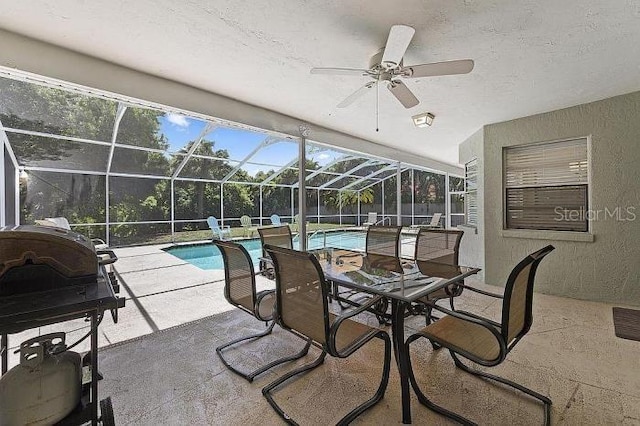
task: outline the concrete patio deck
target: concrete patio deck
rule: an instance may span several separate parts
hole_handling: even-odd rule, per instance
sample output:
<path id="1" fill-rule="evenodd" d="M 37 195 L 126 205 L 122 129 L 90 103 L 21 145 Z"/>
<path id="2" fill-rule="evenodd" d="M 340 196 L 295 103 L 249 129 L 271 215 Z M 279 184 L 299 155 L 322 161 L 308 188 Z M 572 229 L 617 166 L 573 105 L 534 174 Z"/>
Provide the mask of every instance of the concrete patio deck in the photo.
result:
<path id="1" fill-rule="evenodd" d="M 223 297 L 224 271 L 204 271 L 162 251 L 162 245 L 116 249 L 119 260 L 115 266 L 127 303 L 115 325 L 108 314 L 100 328 L 100 370 L 106 378 L 100 383 L 100 397 L 112 396 L 116 424 L 237 424 L 247 425 L 283 424 L 261 395 L 261 388 L 296 365 L 311 361 L 319 351 L 313 350 L 297 363 L 285 364 L 266 373 L 250 384 L 226 369 L 215 354 L 215 347 L 233 338 L 264 329 L 264 325 L 227 304 Z M 536 294 L 534 302 L 534 323 L 530 332 L 517 346 L 502 365 L 491 369 L 493 373 L 513 379 L 552 398 L 552 424 L 640 424 L 640 343 L 614 337 L 611 305 Z M 413 345 L 412 358 L 419 383 L 433 400 L 482 424 L 542 424 L 542 408 L 529 398 L 511 390 L 485 382 L 456 369 L 446 351 L 434 352 L 425 341 Z M 277 399 L 299 424 L 333 424 L 373 390 L 378 383 L 382 357 L 382 345 L 375 341 L 346 360 L 327 359 L 321 367 L 295 381 L 276 394 Z M 227 354 L 241 369 L 251 370 L 268 360 L 297 351 L 303 345 L 301 340 L 276 327 L 274 335 L 230 349 Z M 393 363 L 388 389 L 383 401 L 359 418 L 357 423 L 382 425 L 401 423 L 398 373 Z M 458 307 L 498 319 L 501 302 L 466 291 L 458 300 Z M 67 331 L 71 342 L 87 332 L 87 322 L 74 321 L 12 336 L 9 343 L 14 348 L 26 338 L 51 331 Z M 446 420 L 420 405 L 412 394 L 413 424 L 448 424 Z M 422 317 L 407 320 L 407 336 L 424 324 Z M 371 315 L 362 315 L 359 319 L 375 326 L 378 322 Z M 260 276 L 259 285 L 265 287 L 274 285 Z"/>

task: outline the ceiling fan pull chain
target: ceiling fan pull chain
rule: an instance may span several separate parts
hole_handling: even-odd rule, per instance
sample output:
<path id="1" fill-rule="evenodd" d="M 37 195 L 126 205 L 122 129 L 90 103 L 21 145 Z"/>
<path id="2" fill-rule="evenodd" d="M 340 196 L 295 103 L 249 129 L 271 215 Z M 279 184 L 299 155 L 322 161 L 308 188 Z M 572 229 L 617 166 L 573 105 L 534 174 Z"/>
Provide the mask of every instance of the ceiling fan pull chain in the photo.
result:
<path id="1" fill-rule="evenodd" d="M 379 130 L 379 82 L 376 82 L 376 132 L 380 131 Z"/>

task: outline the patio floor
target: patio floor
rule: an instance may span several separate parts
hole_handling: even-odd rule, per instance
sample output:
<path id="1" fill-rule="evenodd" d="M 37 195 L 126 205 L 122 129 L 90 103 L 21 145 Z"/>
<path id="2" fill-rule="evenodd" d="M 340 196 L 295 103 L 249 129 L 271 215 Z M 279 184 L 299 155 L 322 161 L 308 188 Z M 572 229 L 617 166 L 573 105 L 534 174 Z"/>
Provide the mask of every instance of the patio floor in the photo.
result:
<path id="1" fill-rule="evenodd" d="M 120 312 L 118 325 L 107 315 L 100 329 L 100 371 L 106 376 L 100 385 L 100 397 L 112 396 L 116 424 L 283 424 L 261 395 L 261 388 L 295 365 L 285 364 L 266 373 L 250 384 L 227 370 L 215 354 L 215 347 L 233 338 L 264 329 L 264 325 L 251 317 L 230 307 L 223 297 L 223 271 L 204 271 L 162 251 L 163 245 L 117 249 L 119 260 L 115 266 L 127 304 Z M 640 342 L 615 338 L 610 305 L 536 294 L 534 302 L 534 323 L 530 332 L 516 347 L 501 366 L 490 369 L 495 373 L 517 381 L 552 398 L 552 424 L 640 424 Z M 445 350 L 434 352 L 426 341 L 413 344 L 412 358 L 419 383 L 433 400 L 482 424 L 542 424 L 542 408 L 526 396 L 485 382 L 456 369 Z M 276 398 L 299 424 L 333 424 L 360 401 L 372 394 L 381 372 L 382 345 L 375 341 L 346 360 L 327 358 L 323 365 L 276 393 Z M 303 341 L 276 327 L 273 335 L 228 351 L 228 355 L 241 369 L 252 370 L 265 361 L 296 352 Z M 384 400 L 357 420 L 361 424 L 400 424 L 400 396 L 398 375 L 394 364 Z M 501 302 L 465 291 L 456 306 L 498 319 Z M 87 323 L 81 320 L 13 335 L 9 343 L 14 348 L 26 338 L 51 331 L 68 331 L 68 342 L 86 333 Z M 420 405 L 412 394 L 413 424 L 447 424 L 446 420 Z M 421 317 L 407 320 L 407 336 L 423 324 Z M 313 349 L 297 365 L 314 359 L 318 352 Z M 374 325 L 378 323 L 371 315 L 363 315 L 360 319 Z M 259 286 L 273 285 L 260 276 Z"/>

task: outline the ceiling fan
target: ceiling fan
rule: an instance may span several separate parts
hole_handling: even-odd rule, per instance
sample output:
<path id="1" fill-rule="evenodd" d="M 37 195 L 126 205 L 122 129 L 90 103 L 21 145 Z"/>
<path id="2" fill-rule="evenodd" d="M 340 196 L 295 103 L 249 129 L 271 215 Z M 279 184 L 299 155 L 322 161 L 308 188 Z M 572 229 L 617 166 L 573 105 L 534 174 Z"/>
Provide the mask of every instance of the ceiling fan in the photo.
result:
<path id="1" fill-rule="evenodd" d="M 474 66 L 474 61 L 470 59 L 407 66 L 403 65 L 403 57 L 415 33 L 415 29 L 405 25 L 393 25 L 390 30 L 386 46 L 370 58 L 369 69 L 339 68 L 328 67 L 316 68 L 311 68 L 311 74 L 343 75 L 350 76 L 366 76 L 372 79 L 337 105 L 338 108 L 344 108 L 350 105 L 368 91 L 376 87 L 380 83 L 384 83 L 389 90 L 405 108 L 411 108 L 419 104 L 419 100 L 407 86 L 403 83 L 402 79 L 407 79 L 446 75 L 465 74 L 470 72 Z"/>

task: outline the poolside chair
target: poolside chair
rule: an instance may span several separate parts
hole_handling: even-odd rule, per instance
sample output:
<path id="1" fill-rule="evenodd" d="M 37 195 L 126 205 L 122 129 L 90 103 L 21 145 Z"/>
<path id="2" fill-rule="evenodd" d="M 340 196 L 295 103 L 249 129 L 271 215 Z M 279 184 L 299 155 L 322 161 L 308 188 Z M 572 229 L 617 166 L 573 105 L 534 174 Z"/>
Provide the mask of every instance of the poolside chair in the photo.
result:
<path id="1" fill-rule="evenodd" d="M 259 267 L 260 273 L 271 279 L 275 278 L 272 262 L 264 247 L 268 244 L 274 246 L 292 249 L 293 247 L 293 240 L 290 228 L 286 225 L 279 226 L 274 226 L 257 228 L 260 237 L 263 254 L 259 261 Z"/>
<path id="2" fill-rule="evenodd" d="M 402 273 L 403 269 L 400 257 L 400 236 L 402 227 L 398 226 L 371 226 L 367 229 L 365 253 L 355 253 L 336 257 L 336 264 L 341 265 L 350 258 L 362 256 L 362 267 L 365 271 L 368 268 L 375 268 L 382 269 L 394 272 Z M 360 306 L 362 300 L 356 301 L 352 299 L 356 296 L 362 296 L 365 300 L 371 296 L 354 290 L 348 290 L 342 293 L 340 293 L 338 288 L 334 287 L 334 296 L 340 307 L 343 309 L 347 308 L 346 304 L 354 306 Z M 381 324 L 386 323 L 388 318 L 386 312 L 388 308 L 388 299 L 382 298 L 373 310 Z"/>
<path id="3" fill-rule="evenodd" d="M 272 392 L 289 380 L 322 365 L 327 354 L 339 358 L 347 358 L 373 339 L 378 338 L 384 341 L 384 360 L 381 380 L 377 390 L 372 397 L 352 410 L 337 423 L 345 426 L 383 398 L 389 378 L 391 351 L 391 342 L 388 334 L 383 330 L 371 327 L 350 319 L 377 303 L 379 298 L 373 298 L 368 303 L 341 316 L 330 313 L 328 308 L 329 288 L 317 259 L 313 254 L 267 245 L 266 250 L 273 260 L 275 266 L 277 307 L 277 320 L 282 327 L 313 341 L 313 345 L 320 349 L 321 353 L 317 359 L 286 374 L 263 388 L 262 393 L 276 412 L 289 424 L 296 424 L 275 401 Z M 302 394 L 301 403 L 313 404 L 314 398 L 307 398 Z M 333 412 L 334 407 L 325 407 Z M 367 364 L 373 361 L 367 358 Z M 319 414 L 321 410 L 313 410 Z M 318 418 L 314 420 L 322 423 Z"/>
<path id="4" fill-rule="evenodd" d="M 440 228 L 440 218 L 441 220 L 442 213 L 434 213 L 429 224 L 423 224 L 413 225 L 410 227 L 415 228 L 425 228 L 427 229 Z"/>
<path id="5" fill-rule="evenodd" d="M 267 290 L 256 293 L 256 283 L 252 259 L 246 249 L 240 244 L 218 240 L 213 241 L 222 254 L 225 273 L 225 281 L 224 296 L 229 303 L 259 320 L 269 324 L 267 329 L 261 333 L 240 338 L 217 347 L 216 351 L 223 364 L 233 372 L 251 382 L 256 376 L 265 372 L 271 368 L 286 362 L 298 359 L 307 354 L 312 341 L 307 338 L 307 345 L 297 354 L 276 360 L 249 373 L 244 373 L 231 366 L 224 358 L 222 352 L 229 347 L 245 341 L 259 338 L 270 335 L 275 325 L 273 318 L 275 306 L 275 290 Z"/>
<path id="6" fill-rule="evenodd" d="M 52 217 L 50 218 L 46 218 L 43 220 L 36 220 L 35 223 L 41 226 L 50 226 L 64 229 L 71 230 L 70 222 L 64 217 Z M 91 238 L 91 242 L 92 242 L 96 250 L 103 250 L 109 248 L 108 244 L 103 240 L 99 238 Z"/>
<path id="7" fill-rule="evenodd" d="M 300 219 L 299 214 L 297 214 L 293 216 L 292 226 L 291 227 L 293 231 L 298 232 L 299 232 L 300 228 Z M 307 229 L 310 222 L 306 221 Z"/>
<path id="8" fill-rule="evenodd" d="M 369 212 L 368 214 L 367 221 L 363 223 L 363 226 L 371 226 L 376 225 L 377 221 L 377 212 Z"/>
<path id="9" fill-rule="evenodd" d="M 213 234 L 213 237 L 222 240 L 226 237 L 231 238 L 231 229 L 229 225 L 225 225 L 222 227 L 219 226 L 217 218 L 213 216 L 209 216 L 207 219 L 208 226 L 209 226 Z"/>
<path id="10" fill-rule="evenodd" d="M 252 237 L 254 233 L 258 228 L 253 226 L 252 227 L 251 218 L 246 215 L 242 215 L 240 219 L 241 226 L 243 227 L 243 236 L 248 237 L 246 236 Z"/>
<path id="11" fill-rule="evenodd" d="M 280 226 L 282 225 L 280 217 L 276 214 L 272 214 L 270 217 L 271 224 L 275 226 Z"/>
<path id="12" fill-rule="evenodd" d="M 499 323 L 469 312 L 447 310 L 430 301 L 431 307 L 448 315 L 425 327 L 407 339 L 406 345 L 411 384 L 421 403 L 431 409 L 447 417 L 464 424 L 471 423 L 467 419 L 433 403 L 423 394 L 418 385 L 412 369 L 409 350 L 411 343 L 423 337 L 435 344 L 449 349 L 456 366 L 466 372 L 513 387 L 543 402 L 545 414 L 545 424 L 549 424 L 551 400 L 547 397 L 509 380 L 468 367 L 458 358 L 458 354 L 480 365 L 489 367 L 501 364 L 507 355 L 529 330 L 533 321 L 532 308 L 534 280 L 538 265 L 545 256 L 555 249 L 549 245 L 525 257 L 512 271 L 506 283 L 502 307 L 502 317 Z M 468 402 L 469 395 L 465 395 L 465 402 Z"/>
<path id="13" fill-rule="evenodd" d="M 457 266 L 459 261 L 459 248 L 464 232 L 460 230 L 431 229 L 423 228 L 417 234 L 415 247 L 414 258 L 421 273 L 428 276 L 442 276 L 448 272 L 447 266 Z M 454 298 L 461 295 L 465 288 L 484 295 L 502 299 L 501 295 L 474 288 L 461 282 L 449 285 L 418 300 L 427 307 L 426 316 L 427 325 L 431 320 L 431 309 L 427 302 L 434 302 L 441 299 L 448 299 L 452 310 L 455 310 L 454 303 Z"/>

